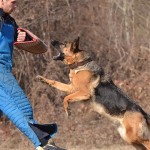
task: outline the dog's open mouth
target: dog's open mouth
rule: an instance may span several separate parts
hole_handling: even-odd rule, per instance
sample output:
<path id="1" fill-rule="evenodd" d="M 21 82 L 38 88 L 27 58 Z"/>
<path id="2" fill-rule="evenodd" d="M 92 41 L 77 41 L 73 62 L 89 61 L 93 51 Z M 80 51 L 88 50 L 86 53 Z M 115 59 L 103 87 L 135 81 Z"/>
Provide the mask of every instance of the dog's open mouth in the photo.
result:
<path id="1" fill-rule="evenodd" d="M 60 42 L 56 40 L 52 40 L 51 43 L 52 46 L 54 50 L 54 54 L 55 53 L 53 57 L 53 60 L 59 60 L 63 61 L 64 59 L 64 54 L 61 50 L 60 45 L 63 43 L 60 43 Z"/>

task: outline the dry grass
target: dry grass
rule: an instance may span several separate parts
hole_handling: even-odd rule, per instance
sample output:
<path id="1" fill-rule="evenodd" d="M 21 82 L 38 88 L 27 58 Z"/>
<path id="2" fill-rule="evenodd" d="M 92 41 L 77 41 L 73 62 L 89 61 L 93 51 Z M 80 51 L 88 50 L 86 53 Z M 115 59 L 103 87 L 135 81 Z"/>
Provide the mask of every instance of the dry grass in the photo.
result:
<path id="1" fill-rule="evenodd" d="M 94 0 L 31 0 L 19 0 L 19 8 L 14 15 L 17 20 L 18 24 L 31 30 L 48 44 L 49 48 L 49 51 L 41 55 L 33 55 L 29 53 L 18 50 L 14 50 L 14 66 L 13 71 L 21 86 L 27 94 L 33 106 L 36 119 L 42 123 L 53 122 L 57 122 L 59 126 L 59 131 L 55 139 L 62 146 L 75 149 L 83 150 L 88 148 L 93 150 L 100 149 L 119 149 L 130 149 L 120 138 L 115 129 L 115 126 L 107 120 L 90 111 L 89 105 L 84 103 L 71 104 L 72 114 L 71 118 L 67 119 L 62 106 L 62 101 L 64 94 L 56 90 L 36 81 L 35 76 L 39 74 L 52 79 L 56 79 L 63 82 L 68 82 L 68 69 L 62 62 L 55 62 L 51 59 L 52 52 L 50 48 L 50 39 L 57 39 L 62 41 L 75 38 L 78 34 L 81 38 L 80 48 L 91 51 L 91 55 L 97 60 L 98 64 L 102 66 L 111 73 L 117 84 L 123 88 L 127 93 L 135 99 L 150 113 L 150 105 L 149 103 L 150 93 L 150 15 L 149 10 L 150 0 Z M 6 149 L 27 150 L 33 149 L 31 143 L 17 130 L 11 125 L 7 125 L 8 121 L 2 120 L 0 126 L 0 134 L 4 137 L 0 139 L 0 150 Z"/>

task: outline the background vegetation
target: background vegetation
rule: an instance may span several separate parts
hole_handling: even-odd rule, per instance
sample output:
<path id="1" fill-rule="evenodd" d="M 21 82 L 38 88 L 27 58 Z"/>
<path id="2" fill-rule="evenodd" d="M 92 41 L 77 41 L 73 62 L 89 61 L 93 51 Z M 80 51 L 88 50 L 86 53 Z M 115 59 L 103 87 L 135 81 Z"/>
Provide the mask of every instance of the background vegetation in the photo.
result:
<path id="1" fill-rule="evenodd" d="M 18 0 L 19 2 L 18 8 L 13 16 L 14 16 L 20 27 L 24 27 L 30 30 L 41 38 L 48 45 L 49 49 L 45 54 L 37 55 L 33 55 L 24 51 L 14 49 L 14 66 L 13 71 L 21 86 L 24 89 L 30 100 L 34 109 L 35 117 L 40 123 L 57 122 L 59 126 L 59 131 L 55 138 L 56 142 L 60 145 L 69 149 L 83 150 L 86 149 L 118 149 L 122 150 L 131 148 L 121 140 L 115 129 L 116 127 L 113 123 L 93 112 L 89 106 L 89 102 L 83 102 L 71 104 L 72 114 L 70 118 L 66 118 L 62 105 L 62 101 L 65 94 L 37 81 L 35 77 L 39 74 L 51 79 L 55 79 L 66 83 L 69 81 L 68 76 L 68 67 L 61 62 L 54 62 L 52 59 L 53 52 L 50 46 L 50 39 L 56 39 L 61 41 L 72 40 L 78 36 L 80 36 L 80 48 L 89 51 L 96 60 L 98 64 L 106 69 L 112 76 L 117 85 L 119 86 L 138 102 L 146 111 L 150 113 L 150 60 L 150 0 L 31 0 Z M 0 134 L 3 136 L 0 140 L 0 149 L 10 149 L 23 150 L 33 148 L 30 142 L 3 116 L 0 123 Z"/>

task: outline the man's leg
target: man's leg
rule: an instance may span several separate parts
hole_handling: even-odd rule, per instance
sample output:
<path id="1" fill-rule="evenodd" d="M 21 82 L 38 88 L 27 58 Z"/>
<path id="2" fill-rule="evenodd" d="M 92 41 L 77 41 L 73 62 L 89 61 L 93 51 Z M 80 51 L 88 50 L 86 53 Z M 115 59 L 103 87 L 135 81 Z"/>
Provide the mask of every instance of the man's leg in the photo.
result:
<path id="1" fill-rule="evenodd" d="M 15 126 L 31 140 L 35 147 L 37 147 L 41 144 L 37 136 L 31 128 L 28 123 L 28 121 L 24 115 L 16 105 L 11 99 L 5 92 L 4 90 L 3 92 L 3 88 L 0 88 L 0 108 L 7 117 L 13 122 Z"/>
<path id="2" fill-rule="evenodd" d="M 30 103 L 29 100 L 24 92 L 19 85 L 17 81 L 11 72 L 10 72 L 6 70 L 5 75 L 4 73 L 3 80 L 4 84 L 2 85 L 5 90 L 5 91 L 10 97 L 10 101 L 12 101 L 17 107 L 24 116 L 32 129 L 34 131 L 38 138 L 41 142 L 43 144 L 47 142 L 48 142 L 48 140 L 56 134 L 57 130 L 57 125 L 55 124 L 47 124 L 46 126 L 44 125 L 40 125 L 34 120 L 33 115 L 33 111 Z"/>
<path id="3" fill-rule="evenodd" d="M 22 89 L 19 85 L 13 74 L 9 70 L 5 70 L 4 74 L 2 74 L 3 76 L 2 87 L 4 90 L 6 94 L 8 94 L 11 98 L 10 100 L 14 102 L 18 108 L 24 115 L 29 122 L 34 122 L 33 117 L 33 111 L 30 103 L 27 97 Z"/>

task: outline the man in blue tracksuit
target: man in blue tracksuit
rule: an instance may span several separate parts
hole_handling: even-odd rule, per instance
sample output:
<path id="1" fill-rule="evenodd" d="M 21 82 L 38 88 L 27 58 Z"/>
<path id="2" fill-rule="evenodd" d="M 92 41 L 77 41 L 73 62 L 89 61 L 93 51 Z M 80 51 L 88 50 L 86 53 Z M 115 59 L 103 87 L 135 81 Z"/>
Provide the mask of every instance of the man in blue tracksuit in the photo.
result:
<path id="1" fill-rule="evenodd" d="M 21 32 L 17 32 L 18 27 L 15 21 L 10 15 L 15 9 L 16 7 L 17 0 L 0 0 L 0 111 L 2 111 L 14 124 L 21 132 L 29 138 L 29 139 L 34 145 L 37 150 L 64 150 L 49 142 L 52 137 L 56 134 L 57 130 L 57 125 L 55 124 L 51 124 L 41 125 L 36 122 L 33 117 L 33 113 L 32 108 L 29 101 L 27 97 L 19 85 L 14 76 L 12 73 L 12 59 L 13 45 L 14 41 L 21 41 L 25 39 L 25 34 Z"/>

